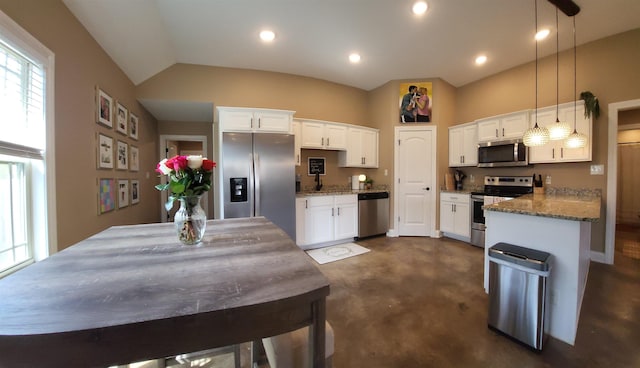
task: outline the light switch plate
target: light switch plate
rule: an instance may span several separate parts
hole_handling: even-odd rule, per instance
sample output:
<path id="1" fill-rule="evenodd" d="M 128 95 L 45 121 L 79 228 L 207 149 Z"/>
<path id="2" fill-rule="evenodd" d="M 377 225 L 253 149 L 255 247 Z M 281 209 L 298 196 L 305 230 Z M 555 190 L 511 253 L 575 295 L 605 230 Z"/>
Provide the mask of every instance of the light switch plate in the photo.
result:
<path id="1" fill-rule="evenodd" d="M 590 175 L 604 175 L 604 165 L 600 164 L 601 165 L 591 165 L 590 168 Z"/>

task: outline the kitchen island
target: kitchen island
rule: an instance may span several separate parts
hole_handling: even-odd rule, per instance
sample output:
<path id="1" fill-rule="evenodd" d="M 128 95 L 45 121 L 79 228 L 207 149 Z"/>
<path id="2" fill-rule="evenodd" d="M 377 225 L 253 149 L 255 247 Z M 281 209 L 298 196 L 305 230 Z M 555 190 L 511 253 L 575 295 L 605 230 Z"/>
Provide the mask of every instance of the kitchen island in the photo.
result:
<path id="1" fill-rule="evenodd" d="M 310 258 L 292 242 L 285 232 L 263 217 L 208 221 L 202 244 L 195 246 L 184 246 L 177 239 L 173 223 L 121 226 L 112 227 L 0 280 L 0 367 L 104 367 L 151 359 L 157 359 L 255 340 L 310 326 L 310 367 L 324 367 L 325 317 L 326 297 L 329 293 L 329 283 Z"/>
<path id="2" fill-rule="evenodd" d="M 597 192 L 579 192 L 552 194 L 531 194 L 494 204 L 484 206 L 486 226 L 484 288 L 489 293 L 488 272 L 489 268 L 488 249 L 499 242 L 503 242 L 551 253 L 551 271 L 547 285 L 547 319 L 545 323 L 545 330 L 549 335 L 572 345 L 574 344 L 589 267 L 590 258 L 591 224 L 599 219 L 601 199 Z"/>

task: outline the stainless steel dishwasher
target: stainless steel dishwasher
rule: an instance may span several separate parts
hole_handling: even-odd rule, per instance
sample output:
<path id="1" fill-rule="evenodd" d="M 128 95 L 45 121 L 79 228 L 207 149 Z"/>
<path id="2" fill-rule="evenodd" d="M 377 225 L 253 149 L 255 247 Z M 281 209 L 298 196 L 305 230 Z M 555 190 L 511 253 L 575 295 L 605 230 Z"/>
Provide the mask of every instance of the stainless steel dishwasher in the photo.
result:
<path id="1" fill-rule="evenodd" d="M 389 226 L 389 192 L 374 192 L 372 193 L 362 193 L 358 194 L 358 218 L 359 222 L 358 229 L 358 238 L 362 238 L 387 233 Z"/>

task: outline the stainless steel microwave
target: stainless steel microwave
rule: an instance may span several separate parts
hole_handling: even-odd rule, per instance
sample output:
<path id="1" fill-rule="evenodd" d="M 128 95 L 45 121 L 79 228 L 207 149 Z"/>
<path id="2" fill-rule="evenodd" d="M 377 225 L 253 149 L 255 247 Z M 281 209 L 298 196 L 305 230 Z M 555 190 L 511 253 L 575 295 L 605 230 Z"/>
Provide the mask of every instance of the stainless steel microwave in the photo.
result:
<path id="1" fill-rule="evenodd" d="M 522 140 L 507 140 L 509 141 L 485 142 L 478 143 L 478 167 L 496 167 L 519 166 L 524 166 L 528 165 L 528 150 Z"/>

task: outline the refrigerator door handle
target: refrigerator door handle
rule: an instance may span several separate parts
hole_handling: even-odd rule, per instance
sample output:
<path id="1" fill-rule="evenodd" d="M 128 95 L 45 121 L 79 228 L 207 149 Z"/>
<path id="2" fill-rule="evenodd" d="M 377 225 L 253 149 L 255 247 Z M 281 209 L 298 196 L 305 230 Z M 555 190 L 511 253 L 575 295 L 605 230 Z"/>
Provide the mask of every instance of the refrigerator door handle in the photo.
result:
<path id="1" fill-rule="evenodd" d="M 253 216 L 261 216 L 260 205 L 261 201 L 260 200 L 260 157 L 258 154 L 254 154 L 253 163 L 252 167 L 254 171 L 253 175 L 254 179 L 254 212 Z"/>

